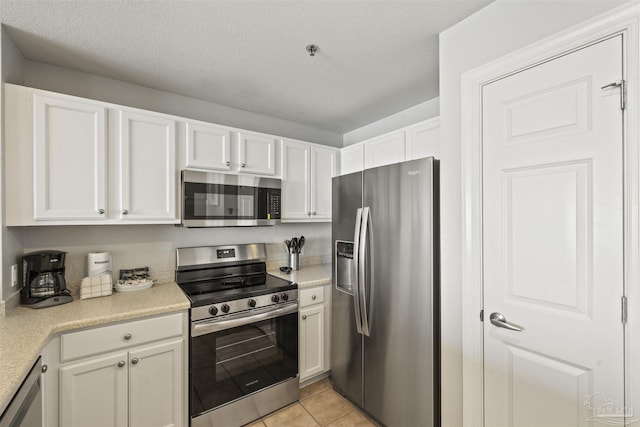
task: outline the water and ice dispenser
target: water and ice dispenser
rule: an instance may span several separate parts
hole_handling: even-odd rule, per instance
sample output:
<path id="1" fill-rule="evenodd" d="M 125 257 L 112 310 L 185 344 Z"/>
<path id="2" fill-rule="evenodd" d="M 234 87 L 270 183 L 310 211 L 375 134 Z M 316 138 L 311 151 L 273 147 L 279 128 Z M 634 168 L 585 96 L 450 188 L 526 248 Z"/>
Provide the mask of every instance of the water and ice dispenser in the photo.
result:
<path id="1" fill-rule="evenodd" d="M 353 249 L 354 245 L 353 242 L 336 240 L 335 245 L 335 264 L 336 272 L 335 276 L 336 280 L 336 288 L 343 292 L 353 295 L 353 288 L 355 285 L 356 275 Z"/>

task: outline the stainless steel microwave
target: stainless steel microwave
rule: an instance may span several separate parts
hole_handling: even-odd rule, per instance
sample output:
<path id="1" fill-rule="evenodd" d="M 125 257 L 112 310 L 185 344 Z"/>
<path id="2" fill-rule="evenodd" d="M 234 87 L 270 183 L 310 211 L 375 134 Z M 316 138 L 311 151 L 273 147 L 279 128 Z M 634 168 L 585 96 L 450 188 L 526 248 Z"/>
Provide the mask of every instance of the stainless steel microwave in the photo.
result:
<path id="1" fill-rule="evenodd" d="M 279 179 L 194 171 L 182 170 L 182 226 L 187 227 L 259 226 L 267 226 L 280 224 L 281 204 L 281 180 Z"/>

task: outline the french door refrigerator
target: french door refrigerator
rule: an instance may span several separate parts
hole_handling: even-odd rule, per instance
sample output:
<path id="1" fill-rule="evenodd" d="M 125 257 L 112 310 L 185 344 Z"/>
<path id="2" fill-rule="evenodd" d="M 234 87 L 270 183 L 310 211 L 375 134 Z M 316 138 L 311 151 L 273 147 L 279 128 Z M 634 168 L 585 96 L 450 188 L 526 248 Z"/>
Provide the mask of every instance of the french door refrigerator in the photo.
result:
<path id="1" fill-rule="evenodd" d="M 427 158 L 372 169 L 332 178 L 332 241 L 334 245 L 332 304 L 332 381 L 334 388 L 358 405 L 379 422 L 388 426 L 440 426 L 440 412 L 439 235 L 439 160 Z"/>

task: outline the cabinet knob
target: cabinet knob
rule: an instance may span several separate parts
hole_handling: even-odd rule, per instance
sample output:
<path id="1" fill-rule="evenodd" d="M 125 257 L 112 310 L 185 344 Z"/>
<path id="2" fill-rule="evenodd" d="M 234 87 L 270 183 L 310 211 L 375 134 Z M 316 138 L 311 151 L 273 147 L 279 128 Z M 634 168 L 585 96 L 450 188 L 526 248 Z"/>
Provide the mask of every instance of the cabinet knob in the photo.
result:
<path id="1" fill-rule="evenodd" d="M 125 366 L 126 365 L 125 361 L 119 361 L 117 365 L 117 366 L 121 368 Z"/>
<path id="2" fill-rule="evenodd" d="M 307 212 L 307 215 L 310 216 L 313 214 L 311 212 Z"/>
<path id="3" fill-rule="evenodd" d="M 242 163 L 240 164 L 241 168 L 245 168 L 246 167 L 246 163 Z"/>
<path id="4" fill-rule="evenodd" d="M 230 166 L 230 161 L 226 161 L 224 162 L 226 166 Z"/>
<path id="5" fill-rule="evenodd" d="M 126 340 L 130 340 L 132 337 L 133 336 L 129 333 L 128 333 L 124 335 L 124 339 Z"/>
<path id="6" fill-rule="evenodd" d="M 123 209 L 122 212 L 123 215 L 126 215 L 130 212 L 126 209 Z"/>
<path id="7" fill-rule="evenodd" d="M 316 295 L 312 295 L 312 300 L 316 300 Z"/>
<path id="8" fill-rule="evenodd" d="M 103 209 L 98 209 L 98 213 L 100 214 L 104 214 L 105 212 L 105 210 Z"/>
<path id="9" fill-rule="evenodd" d="M 303 315 L 302 318 L 304 320 L 306 320 L 307 316 L 305 315 Z"/>
<path id="10" fill-rule="evenodd" d="M 48 367 L 45 363 L 45 365 L 42 365 L 41 370 L 42 373 L 46 373 L 48 369 Z"/>
<path id="11" fill-rule="evenodd" d="M 314 216 L 318 214 L 314 211 L 315 212 L 312 212 L 313 217 Z"/>
<path id="12" fill-rule="evenodd" d="M 138 358 L 133 358 L 131 361 L 132 364 L 134 365 L 138 364 L 139 360 Z"/>

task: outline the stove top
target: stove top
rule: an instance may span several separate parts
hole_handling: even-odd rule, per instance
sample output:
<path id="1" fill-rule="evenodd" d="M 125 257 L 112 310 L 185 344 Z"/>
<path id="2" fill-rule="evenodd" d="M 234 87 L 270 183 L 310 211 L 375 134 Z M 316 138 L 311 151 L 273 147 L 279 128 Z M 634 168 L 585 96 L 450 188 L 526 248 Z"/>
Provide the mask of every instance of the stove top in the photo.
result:
<path id="1" fill-rule="evenodd" d="M 223 289 L 217 289 L 218 282 L 214 280 L 195 283 L 180 284 L 180 286 L 190 300 L 193 307 L 219 303 L 239 299 L 288 291 L 297 289 L 297 284 L 265 273 L 263 283 L 253 284 L 245 286 L 234 287 Z M 203 289 L 209 289 L 208 291 Z"/>

